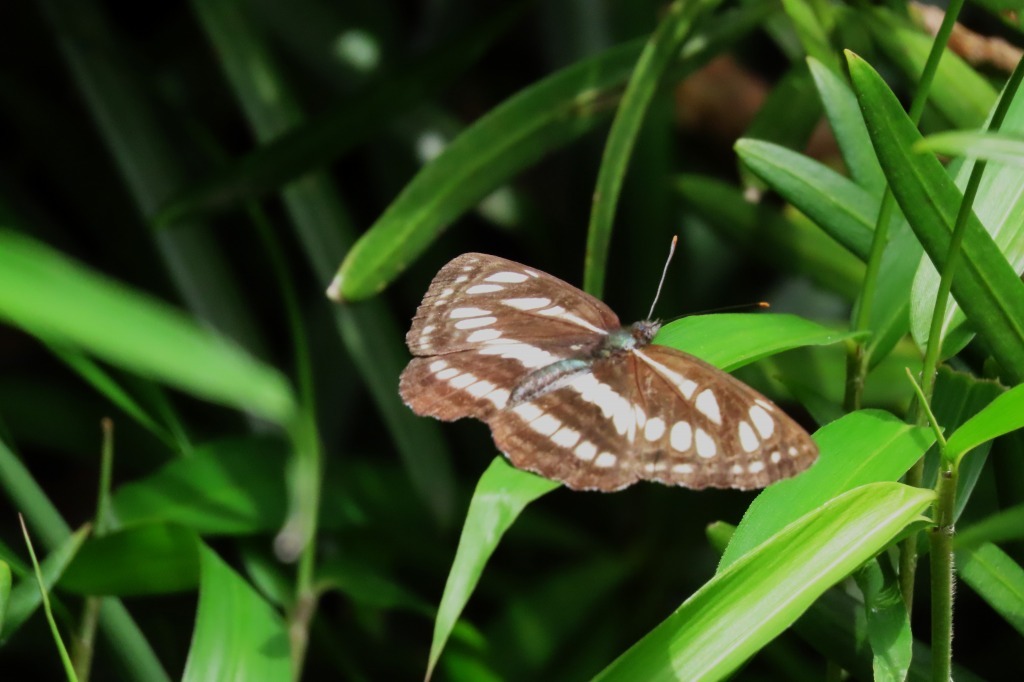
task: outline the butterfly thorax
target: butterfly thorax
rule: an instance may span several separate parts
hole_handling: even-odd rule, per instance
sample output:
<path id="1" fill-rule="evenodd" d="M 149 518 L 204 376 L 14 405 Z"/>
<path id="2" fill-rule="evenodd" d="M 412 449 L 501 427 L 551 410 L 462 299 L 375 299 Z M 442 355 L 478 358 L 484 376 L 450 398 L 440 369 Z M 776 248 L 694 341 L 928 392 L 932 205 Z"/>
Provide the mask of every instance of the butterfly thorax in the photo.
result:
<path id="1" fill-rule="evenodd" d="M 560 360 L 535 370 L 522 379 L 512 392 L 506 407 L 511 407 L 534 400 L 542 396 L 565 386 L 577 377 L 589 371 L 595 361 L 607 359 L 649 344 L 662 325 L 657 321 L 645 320 L 611 331 L 597 344 L 591 348 L 583 350 L 577 355 Z"/>

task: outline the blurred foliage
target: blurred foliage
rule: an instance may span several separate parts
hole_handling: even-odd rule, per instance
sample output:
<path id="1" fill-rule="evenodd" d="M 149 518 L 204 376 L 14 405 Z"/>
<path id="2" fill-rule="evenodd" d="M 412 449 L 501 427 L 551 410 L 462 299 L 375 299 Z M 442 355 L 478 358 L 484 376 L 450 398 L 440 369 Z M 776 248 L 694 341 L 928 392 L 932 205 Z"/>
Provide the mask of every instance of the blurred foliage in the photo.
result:
<path id="1" fill-rule="evenodd" d="M 895 602 L 897 540 L 920 533 L 932 491 L 896 483 L 922 455 L 929 487 L 943 455 L 961 469 L 955 509 L 969 541 L 956 546 L 964 572 L 955 610 L 957 679 L 997 679 L 1022 668 L 1024 455 L 1018 382 L 1024 374 L 1024 208 L 1019 143 L 1024 130 L 1024 104 L 1012 88 L 999 135 L 981 133 L 1024 43 L 1022 14 L 995 0 L 970 4 L 937 72 L 919 131 L 969 130 L 923 143 L 899 102 L 910 102 L 931 47 L 930 9 L 921 5 L 741 0 L 442 3 L 227 0 L 138 4 L 44 0 L 0 7 L 0 99 L 0 678 L 58 679 L 63 674 L 16 515 L 25 514 L 57 625 L 81 679 L 416 679 L 436 664 L 435 680 L 711 678 L 813 680 L 843 668 L 856 679 L 929 679 L 928 576 L 923 558 L 913 614 Z M 805 476 L 756 493 L 639 485 L 613 495 L 574 493 L 508 468 L 480 423 L 441 424 L 414 416 L 397 396 L 407 326 L 434 272 L 463 251 L 497 253 L 599 292 L 626 322 L 647 312 L 672 235 L 681 242 L 656 312 L 663 318 L 765 300 L 779 316 L 698 316 L 667 326 L 659 339 L 738 373 L 817 434 L 822 460 Z M 974 165 L 990 159 L 966 232 L 939 341 L 927 335 L 958 209 Z M 928 343 L 943 343 L 931 405 L 952 449 L 915 418 L 907 367 L 918 373 Z M 870 249 L 887 185 L 897 206 L 885 252 Z M 114 420 L 112 481 L 103 474 L 101 420 Z M 851 382 L 849 353 L 864 352 L 862 383 Z M 970 158 L 940 165 L 925 146 Z M 864 409 L 848 414 L 851 385 Z"/>

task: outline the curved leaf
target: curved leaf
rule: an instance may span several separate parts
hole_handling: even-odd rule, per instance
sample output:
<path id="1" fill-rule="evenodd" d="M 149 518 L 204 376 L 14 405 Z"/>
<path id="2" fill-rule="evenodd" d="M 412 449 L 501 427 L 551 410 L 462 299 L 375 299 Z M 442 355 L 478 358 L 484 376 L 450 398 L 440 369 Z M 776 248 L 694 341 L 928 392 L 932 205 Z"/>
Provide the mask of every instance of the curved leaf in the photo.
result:
<path id="1" fill-rule="evenodd" d="M 968 420 L 948 438 L 944 455 L 951 460 L 958 461 L 968 452 L 981 444 L 1017 429 L 1024 427 L 1024 385 L 1019 385 L 995 398 L 992 402 Z"/>
<path id="2" fill-rule="evenodd" d="M 494 459 L 480 479 L 474 492 L 459 541 L 458 549 L 447 580 L 435 623 L 426 677 L 430 677 L 435 666 L 457 620 L 480 578 L 486 563 L 505 533 L 528 503 L 561 486 L 560 484 L 514 468 L 501 457 Z"/>
<path id="3" fill-rule="evenodd" d="M 874 145 L 893 192 L 904 214 L 932 262 L 942 267 L 946 261 L 951 233 L 961 199 L 960 193 L 936 159 L 912 153 L 911 147 L 921 137 L 895 96 L 871 67 L 852 53 L 848 53 L 850 73 L 863 110 Z M 953 293 L 968 315 L 973 327 L 982 335 L 1007 374 L 1016 382 L 1024 381 L 1024 286 L 976 217 L 972 216 L 964 237 L 960 264 L 953 282 Z"/>
<path id="4" fill-rule="evenodd" d="M 293 679 L 286 626 L 279 614 L 244 580 L 206 546 L 200 546 L 199 551 L 201 570 L 199 598 L 195 627 L 182 682 L 208 682 L 259 680 L 267 682 L 287 682 Z"/>
<path id="5" fill-rule="evenodd" d="M 666 620 L 616 660 L 595 679 L 605 682 L 617 680 L 715 680 L 724 678 L 794 622 L 826 590 L 885 547 L 932 502 L 935 493 L 894 483 L 875 483 L 852 490 L 798 519 L 709 581 Z"/>
<path id="6" fill-rule="evenodd" d="M 804 346 L 833 344 L 853 337 L 855 333 L 838 331 L 793 315 L 792 314 L 723 314 L 690 316 L 666 325 L 655 338 L 656 343 L 677 348 L 700 358 L 726 371 L 731 371 L 771 355 Z"/>
<path id="7" fill-rule="evenodd" d="M 709 10 L 721 0 L 676 0 L 665 11 L 658 26 L 645 45 L 632 72 L 608 135 L 596 184 L 589 225 L 583 290 L 600 298 L 603 293 L 607 256 L 615 214 L 621 189 L 634 146 L 650 105 L 668 67 L 677 56 L 680 48 L 698 17 Z"/>
<path id="8" fill-rule="evenodd" d="M 865 484 L 897 480 L 921 457 L 934 441 L 934 433 L 929 429 L 909 425 L 888 413 L 875 410 L 862 410 L 848 415 L 821 428 L 814 436 L 821 452 L 818 462 L 799 476 L 778 482 L 763 491 L 751 504 L 737 528 L 719 564 L 719 572 L 724 570 L 769 537 L 796 519 L 840 494 Z"/>
<path id="9" fill-rule="evenodd" d="M 606 119 L 617 104 L 645 41 L 639 38 L 610 49 L 601 54 L 568 67 L 521 91 L 476 121 L 446 147 L 444 151 L 414 177 L 384 213 L 349 251 L 327 293 L 337 300 L 354 301 L 370 297 L 384 288 L 440 234 L 451 222 L 515 174 L 548 153 L 580 137 Z M 685 68 L 693 68 L 725 44 L 731 42 L 756 27 L 771 3 L 761 3 L 721 16 L 712 28 L 693 37 L 679 56 Z"/>
<path id="10" fill-rule="evenodd" d="M 141 294 L 92 271 L 39 242 L 13 232 L 0 230 L 0 318 L 44 340 L 83 350 L 106 361 L 175 386 L 199 396 L 253 412 L 283 424 L 291 420 L 295 407 L 290 387 L 284 377 L 273 368 L 259 362 L 237 346 L 164 303 Z"/>

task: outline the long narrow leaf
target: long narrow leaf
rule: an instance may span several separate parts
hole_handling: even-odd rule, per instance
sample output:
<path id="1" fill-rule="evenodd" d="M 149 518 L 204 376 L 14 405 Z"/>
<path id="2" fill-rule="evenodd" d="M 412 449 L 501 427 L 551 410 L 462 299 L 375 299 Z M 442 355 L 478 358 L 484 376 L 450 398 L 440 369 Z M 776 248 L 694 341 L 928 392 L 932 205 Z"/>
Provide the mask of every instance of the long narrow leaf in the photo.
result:
<path id="1" fill-rule="evenodd" d="M 962 579 L 1011 625 L 1024 636 L 1024 569 L 1008 555 L 992 543 L 985 543 L 977 547 L 958 550 L 956 554 L 957 571 Z"/>
<path id="2" fill-rule="evenodd" d="M 384 288 L 454 220 L 511 177 L 546 154 L 574 140 L 607 119 L 617 103 L 644 43 L 642 39 L 616 46 L 599 55 L 566 68 L 516 94 L 471 125 L 445 148 L 444 152 L 422 169 L 347 255 L 328 293 L 337 300 L 354 301 L 372 296 Z M 765 13 L 767 5 L 759 4 L 723 16 L 712 28 L 697 35 L 686 44 L 680 56 L 684 68 L 693 69 L 717 49 L 752 30 Z"/>
<path id="3" fill-rule="evenodd" d="M 800 518 L 708 582 L 671 616 L 619 658 L 595 679 L 605 682 L 617 680 L 717 680 L 726 676 L 792 624 L 824 591 L 883 549 L 934 500 L 933 492 L 893 483 L 876 483 L 854 489 Z"/>
<path id="4" fill-rule="evenodd" d="M 608 249 L 619 196 L 635 143 L 651 103 L 662 79 L 698 17 L 710 10 L 720 0 L 677 0 L 670 5 L 639 56 L 615 116 L 605 147 L 594 193 L 595 200 L 591 212 L 585 264 L 584 290 L 598 297 L 602 297 Z"/>
<path id="5" fill-rule="evenodd" d="M 916 128 L 906 115 L 895 96 L 871 67 L 854 55 L 848 54 L 850 71 L 875 148 L 894 194 L 915 233 L 931 259 L 940 269 L 945 264 L 952 229 L 962 196 L 938 161 L 933 158 L 916 154 L 910 148 L 920 137 Z M 953 284 L 953 293 L 968 315 L 974 328 L 982 335 L 1007 374 L 1017 383 L 1024 379 L 1024 285 L 976 218 L 971 217 L 963 242 L 961 263 Z"/>
<path id="6" fill-rule="evenodd" d="M 733 535 L 719 565 L 720 573 L 770 536 L 797 518 L 842 493 L 864 484 L 897 480 L 921 457 L 935 439 L 930 430 L 909 425 L 888 413 L 872 410 L 863 410 L 848 415 L 822 428 L 815 436 L 821 452 L 818 462 L 798 477 L 778 482 L 761 493 L 750 506 Z"/>
<path id="7" fill-rule="evenodd" d="M 163 303 L 143 295 L 87 269 L 41 243 L 10 231 L 0 231 L 0 318 L 50 342 L 56 342 L 91 353 L 108 362 L 160 380 L 203 397 L 257 413 L 280 423 L 288 423 L 295 406 L 288 383 L 276 370 L 257 361 L 239 347 Z"/>
<path id="8" fill-rule="evenodd" d="M 478 483 L 469 508 L 456 555 L 447 580 L 435 623 L 426 675 L 429 679 L 456 622 L 480 578 L 486 563 L 505 533 L 528 503 L 561 486 L 560 484 L 513 468 L 502 458 L 496 458 L 484 473 Z"/>

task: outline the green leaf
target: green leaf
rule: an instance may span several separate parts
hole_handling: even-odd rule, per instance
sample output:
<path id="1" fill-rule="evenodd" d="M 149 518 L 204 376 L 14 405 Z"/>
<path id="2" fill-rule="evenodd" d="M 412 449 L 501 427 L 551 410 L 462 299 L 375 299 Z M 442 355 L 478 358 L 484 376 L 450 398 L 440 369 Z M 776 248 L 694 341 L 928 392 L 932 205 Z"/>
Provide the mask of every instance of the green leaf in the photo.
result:
<path id="1" fill-rule="evenodd" d="M 154 474 L 142 480 L 121 486 L 112 499 L 112 508 L 122 527 L 161 522 L 175 523 L 201 534 L 243 535 L 276 530 L 284 519 L 285 505 L 284 469 L 286 457 L 280 442 L 272 439 L 250 437 L 219 441 L 196 448 L 189 457 L 173 460 Z"/>
<path id="2" fill-rule="evenodd" d="M 59 584 L 60 588 L 81 594 L 126 596 L 173 593 L 194 589 L 199 576 L 199 561 L 196 550 L 197 536 L 192 531 L 168 524 L 152 524 L 112 533 L 92 539 L 84 545 L 64 574 Z"/>
<path id="3" fill-rule="evenodd" d="M 1013 165 L 991 164 L 985 168 L 972 209 L 1017 274 L 1024 272 L 1024 232 L 1019 228 L 1024 219 L 1024 169 Z M 922 348 L 927 344 L 940 276 L 929 260 L 922 258 L 914 282 L 912 300 L 911 330 L 915 339 Z M 941 330 L 943 343 L 942 358 L 950 357 L 961 349 L 973 338 L 974 330 L 967 324 L 963 311 L 957 301 L 951 298 L 947 302 Z M 1000 134 L 1016 135 L 1018 140 L 1024 132 L 1024 94 L 1019 89 L 1014 92 L 1007 91 L 1003 97 L 1013 94 L 1014 98 L 1000 126 Z M 956 174 L 956 185 L 961 191 L 965 188 L 976 164 L 972 162 L 959 164 L 959 170 Z M 926 140 L 917 140 L 913 147 L 916 152 Z"/>
<path id="4" fill-rule="evenodd" d="M 0 318 L 50 343 L 57 343 L 88 352 L 110 363 L 171 384 L 204 398 L 250 411 L 282 424 L 287 423 L 296 408 L 287 380 L 274 369 L 259 362 L 237 346 L 161 302 L 141 294 L 88 269 L 39 242 L 13 232 L 0 230 Z"/>
<path id="5" fill-rule="evenodd" d="M 889 559 L 884 555 L 878 559 L 870 561 L 853 575 L 864 597 L 864 611 L 866 616 L 867 634 L 873 654 L 873 679 L 877 682 L 903 682 L 907 677 L 913 656 L 913 639 L 911 633 L 909 615 L 899 587 L 898 579 L 894 571 L 879 564 Z"/>
<path id="6" fill-rule="evenodd" d="M 995 398 L 992 402 L 962 425 L 948 438 L 945 453 L 947 459 L 958 462 L 968 452 L 981 444 L 1024 426 L 1024 385 L 1019 385 Z"/>
<path id="7" fill-rule="evenodd" d="M 432 96 L 470 66 L 521 13 L 525 3 L 517 2 L 503 8 L 486 21 L 468 28 L 462 33 L 440 42 L 440 46 L 430 53 L 418 56 L 413 63 L 394 68 L 376 81 L 315 119 L 264 144 L 248 154 L 181 190 L 164 205 L 153 222 L 165 226 L 195 213 L 224 207 L 280 188 L 307 172 L 320 169 L 356 145 L 363 142 L 411 108 Z"/>
<path id="8" fill-rule="evenodd" d="M 665 11 L 656 29 L 645 45 L 635 65 L 618 108 L 607 139 L 594 192 L 594 200 L 590 217 L 585 264 L 584 291 L 601 298 L 603 292 L 607 257 L 615 215 L 623 182 L 635 143 L 651 103 L 668 68 L 676 58 L 683 43 L 690 34 L 694 22 L 702 15 L 709 12 L 721 0 L 676 0 Z"/>
<path id="9" fill-rule="evenodd" d="M 182 682 L 219 682 L 223 680 L 260 680 L 264 682 L 291 681 L 292 674 L 286 625 L 278 613 L 243 579 L 206 546 L 199 546 L 200 586 L 196 623 Z"/>
<path id="10" fill-rule="evenodd" d="M 850 73 L 864 112 L 873 143 L 896 199 L 931 260 L 941 268 L 945 265 L 952 228 L 962 196 L 938 161 L 931 157 L 914 154 L 910 147 L 921 137 L 896 98 L 874 70 L 855 55 L 849 54 Z M 953 293 L 1008 375 L 1017 383 L 1024 379 L 1024 285 L 976 218 L 972 217 L 967 226 L 958 271 L 953 283 Z"/>
<path id="11" fill-rule="evenodd" d="M 855 95 L 850 88 L 849 84 L 812 57 L 807 62 L 825 110 L 829 125 L 841 150 L 843 159 L 854 181 L 879 202 L 886 185 L 885 177 L 871 146 L 868 132 Z"/>
<path id="12" fill-rule="evenodd" d="M 8 584 L 9 598 L 5 600 L 6 611 L 3 628 L 0 633 L 5 641 L 17 631 L 26 620 L 34 614 L 42 602 L 40 587 L 32 574 L 26 576 L 11 590 Z M 49 592 L 57 584 L 82 547 L 89 535 L 91 528 L 86 526 L 77 530 L 47 556 L 40 565 L 44 588 Z"/>
<path id="13" fill-rule="evenodd" d="M 933 86 L 929 94 L 931 103 L 956 127 L 963 128 L 977 127 L 983 122 L 998 95 L 988 81 L 947 47 L 940 61 Z M 913 83 L 918 81 L 932 47 L 933 37 L 909 26 L 906 21 L 885 10 L 876 9 L 873 14 L 874 21 L 865 22 L 880 47 L 904 72 Z"/>
<path id="14" fill-rule="evenodd" d="M 932 502 L 933 491 L 912 488 L 896 483 L 874 483 L 850 491 L 798 519 L 709 581 L 666 620 L 616 660 L 595 679 L 605 682 L 612 680 L 702 680 L 723 679 L 794 622 L 827 589 L 884 548 Z"/>
<path id="15" fill-rule="evenodd" d="M 798 347 L 833 344 L 853 337 L 856 333 L 837 331 L 802 318 L 786 314 L 717 314 L 691 316 L 665 325 L 655 339 L 656 343 L 676 348 L 698 357 L 726 371 L 731 371 L 768 356 Z"/>
<path id="16" fill-rule="evenodd" d="M 957 549 L 974 547 L 986 542 L 994 543 L 1012 541 L 1024 539 L 1024 504 L 1020 504 L 991 515 L 969 526 L 963 530 L 958 530 L 954 540 Z"/>
<path id="17" fill-rule="evenodd" d="M 566 68 L 526 88 L 480 118 L 453 140 L 437 158 L 422 168 L 346 256 L 328 294 L 339 300 L 355 301 L 372 296 L 383 289 L 455 219 L 525 167 L 558 148 L 574 140 L 604 121 L 616 106 L 645 42 L 639 38 Z M 692 69 L 726 43 L 736 39 L 753 29 L 768 9 L 768 3 L 762 3 L 722 16 L 709 31 L 693 36 L 680 56 L 683 67 Z"/>
<path id="18" fill-rule="evenodd" d="M 875 410 L 862 410 L 848 415 L 821 428 L 814 436 L 821 452 L 818 462 L 797 477 L 777 482 L 762 492 L 749 507 L 722 558 L 718 569 L 720 573 L 789 523 L 846 491 L 871 483 L 897 480 L 921 457 L 935 439 L 930 429 L 908 425 L 890 414 Z"/>
<path id="19" fill-rule="evenodd" d="M 783 0 L 783 9 L 793 24 L 796 33 L 806 54 L 823 62 L 827 62 L 834 68 L 838 68 L 835 52 L 832 48 L 828 30 L 822 21 L 823 17 L 819 16 L 816 12 L 824 12 L 831 8 L 823 3 L 810 3 L 799 0 Z"/>
<path id="20" fill-rule="evenodd" d="M 992 543 L 985 543 L 977 547 L 956 550 L 956 568 L 961 578 L 998 613 L 1021 634 L 1024 635 L 1024 569 L 1008 555 Z"/>
<path id="21" fill-rule="evenodd" d="M 859 291 L 859 283 L 863 277 L 864 265 L 857 258 L 814 225 L 786 219 L 764 206 L 752 204 L 732 185 L 700 175 L 682 175 L 676 182 L 676 188 L 689 205 L 719 234 L 743 248 L 751 255 L 775 269 L 783 267 L 788 271 L 806 275 L 815 282 L 852 300 Z"/>
<path id="22" fill-rule="evenodd" d="M 524 508 L 532 501 L 557 488 L 561 484 L 514 468 L 502 458 L 496 458 L 481 477 L 474 492 L 459 541 L 457 552 L 447 580 L 435 623 L 427 671 L 428 679 L 464 607 L 477 584 L 487 561 L 496 548 L 502 537 Z"/>
<path id="23" fill-rule="evenodd" d="M 4 561 L 0 560 L 0 633 L 4 632 L 5 621 L 10 604 L 9 600 L 11 592 L 12 580 L 12 576 L 10 566 Z"/>
<path id="24" fill-rule="evenodd" d="M 879 204 L 878 199 L 866 190 L 815 160 L 774 143 L 744 138 L 736 142 L 734 149 L 746 166 L 773 190 L 813 220 L 830 236 L 863 261 L 867 260 Z"/>
<path id="25" fill-rule="evenodd" d="M 968 158 L 1020 166 L 1024 166 L 1024 140 L 1018 132 L 1007 132 L 1003 129 L 994 132 L 978 131 L 949 131 L 928 135 L 914 145 L 913 150 L 919 153 L 929 152 L 949 156 L 962 156 Z"/>

